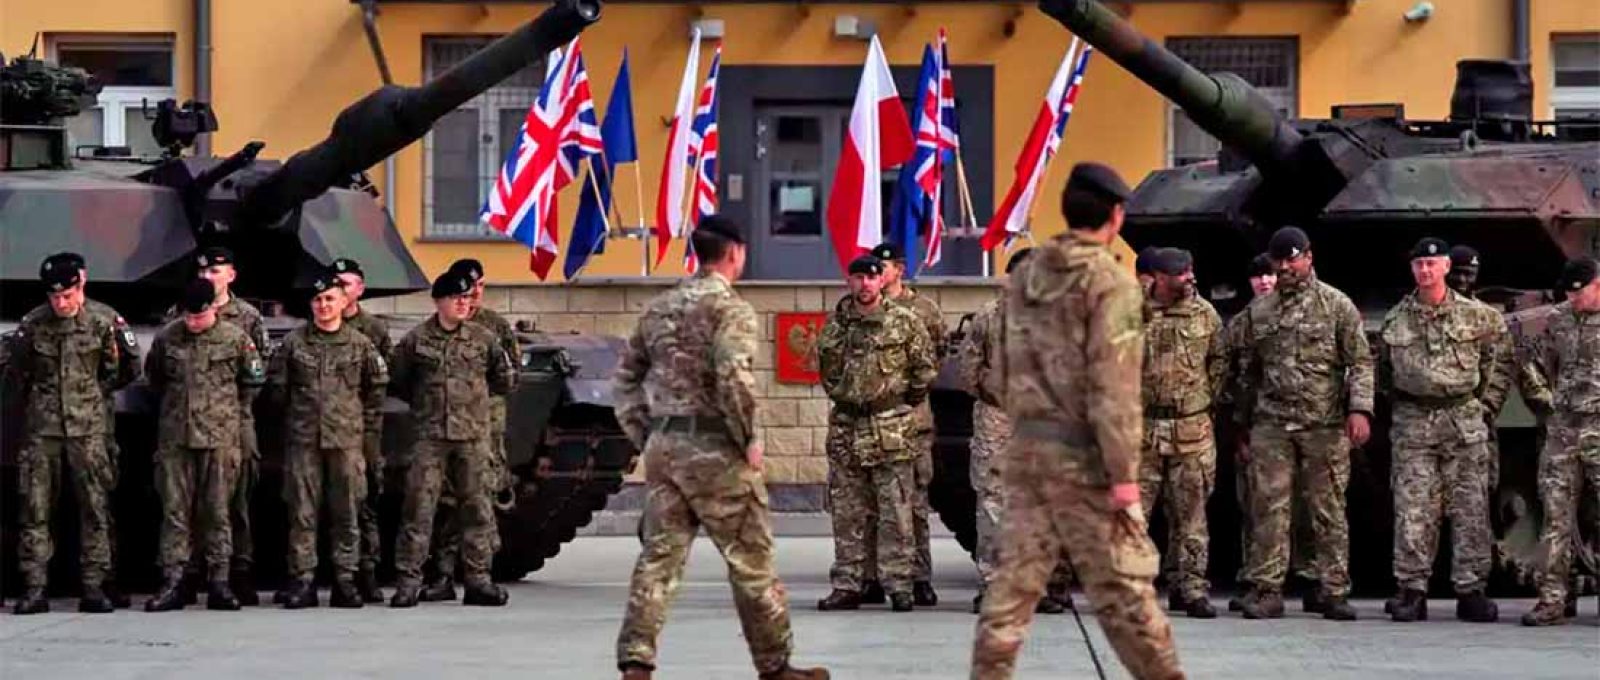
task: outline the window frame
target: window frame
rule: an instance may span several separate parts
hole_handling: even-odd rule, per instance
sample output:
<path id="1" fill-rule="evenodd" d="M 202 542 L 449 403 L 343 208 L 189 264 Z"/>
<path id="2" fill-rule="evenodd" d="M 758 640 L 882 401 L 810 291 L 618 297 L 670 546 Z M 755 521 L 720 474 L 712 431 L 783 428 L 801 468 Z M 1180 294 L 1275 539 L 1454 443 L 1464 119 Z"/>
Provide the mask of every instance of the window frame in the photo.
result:
<path id="1" fill-rule="evenodd" d="M 173 83 L 168 86 L 129 86 L 107 85 L 100 92 L 95 106 L 84 112 L 99 111 L 101 116 L 101 138 L 99 146 L 106 147 L 129 146 L 131 150 L 138 154 L 129 144 L 127 133 L 127 117 L 130 111 L 138 111 L 146 107 L 153 113 L 157 102 L 166 99 L 178 100 L 178 84 L 179 76 L 175 34 L 101 33 L 68 32 L 45 34 L 45 53 L 48 60 L 59 64 L 62 49 L 85 48 L 113 50 L 135 46 L 145 47 L 152 46 L 163 47 L 168 54 Z M 73 151 L 80 145 L 69 139 Z M 161 150 L 158 146 L 152 156 L 159 156 Z"/>
<path id="2" fill-rule="evenodd" d="M 1163 42 L 1164 47 L 1177 53 L 1172 40 L 1204 40 L 1224 42 L 1267 41 L 1279 42 L 1288 48 L 1285 54 L 1289 62 L 1286 66 L 1287 85 L 1283 87 L 1256 87 L 1266 100 L 1274 105 L 1280 114 L 1292 119 L 1298 116 L 1299 88 L 1302 81 L 1299 72 L 1301 60 L 1299 35 L 1168 35 Z M 1165 145 L 1163 151 L 1166 168 L 1177 168 L 1216 160 L 1216 154 L 1179 165 L 1177 142 L 1179 115 L 1185 115 L 1181 107 L 1167 101 L 1165 120 Z M 1220 73 L 1226 69 L 1206 73 Z"/>
<path id="3" fill-rule="evenodd" d="M 1556 119 L 1558 110 L 1566 109 L 1600 110 L 1600 86 L 1558 86 L 1556 76 L 1561 70 L 1592 70 L 1600 72 L 1600 64 L 1594 64 L 1591 69 L 1563 69 L 1557 58 L 1557 44 L 1564 42 L 1591 42 L 1600 45 L 1600 33 L 1590 32 L 1578 32 L 1576 33 L 1552 33 L 1549 38 L 1549 49 L 1550 59 L 1549 74 L 1551 86 L 1551 94 L 1547 112 L 1550 119 Z"/>

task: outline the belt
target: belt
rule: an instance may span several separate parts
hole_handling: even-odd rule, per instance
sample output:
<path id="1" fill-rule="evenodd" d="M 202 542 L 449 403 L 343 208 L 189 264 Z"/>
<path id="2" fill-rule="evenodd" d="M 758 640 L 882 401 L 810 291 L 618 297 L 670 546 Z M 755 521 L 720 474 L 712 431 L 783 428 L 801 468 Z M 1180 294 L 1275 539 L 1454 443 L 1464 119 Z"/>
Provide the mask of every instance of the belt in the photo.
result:
<path id="1" fill-rule="evenodd" d="M 1450 397 L 1438 397 L 1414 395 L 1402 392 L 1397 392 L 1394 399 L 1398 402 L 1411 404 L 1427 408 L 1450 408 L 1467 404 L 1475 399 L 1475 395 L 1466 395 Z"/>
<path id="2" fill-rule="evenodd" d="M 1182 412 L 1179 407 L 1173 406 L 1146 406 L 1143 410 L 1144 417 L 1148 419 L 1163 420 L 1175 420 L 1203 414 L 1208 412 L 1210 408 L 1205 408 L 1190 412 Z"/>
<path id="3" fill-rule="evenodd" d="M 1082 424 L 1040 419 L 1023 419 L 1015 423 L 1013 429 L 1014 436 L 1040 441 L 1058 442 L 1071 446 L 1087 446 L 1095 444 L 1096 440 L 1087 426 Z"/>
<path id="4" fill-rule="evenodd" d="M 894 409 L 905 404 L 903 400 L 897 399 L 890 399 L 861 405 L 841 403 L 835 403 L 834 407 L 836 411 L 846 416 L 854 418 L 863 418 Z"/>
<path id="5" fill-rule="evenodd" d="M 727 435 L 728 431 L 725 423 L 721 417 L 705 416 L 666 416 L 655 419 L 654 426 L 655 431 L 688 434 Z"/>

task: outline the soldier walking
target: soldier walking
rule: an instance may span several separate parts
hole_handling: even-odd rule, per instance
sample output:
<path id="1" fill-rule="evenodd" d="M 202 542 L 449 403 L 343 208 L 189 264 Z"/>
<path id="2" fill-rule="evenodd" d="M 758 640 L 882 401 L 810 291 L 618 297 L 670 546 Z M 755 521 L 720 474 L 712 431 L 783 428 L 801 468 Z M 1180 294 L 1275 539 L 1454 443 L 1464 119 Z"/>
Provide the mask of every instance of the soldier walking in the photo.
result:
<path id="1" fill-rule="evenodd" d="M 358 514 L 361 541 L 359 564 L 356 585 L 365 604 L 383 602 L 384 595 L 379 585 L 376 571 L 382 555 L 379 509 L 384 486 L 385 455 L 382 449 L 382 413 L 376 422 L 367 424 L 365 436 L 370 441 L 364 445 L 366 488 Z M 331 268 L 342 285 L 348 300 L 343 313 L 343 324 L 363 335 L 370 341 L 380 358 L 386 362 L 393 347 L 387 324 L 375 315 L 366 312 L 359 304 L 365 290 L 364 272 L 357 261 L 347 258 L 333 260 Z"/>
<path id="2" fill-rule="evenodd" d="M 1149 517 L 1160 500 L 1164 506 L 1168 530 L 1168 550 L 1175 572 L 1169 580 L 1169 608 L 1195 618 L 1215 618 L 1217 614 L 1209 599 L 1209 583 L 1205 577 L 1209 556 L 1209 536 L 1205 508 L 1215 483 L 1216 451 L 1211 411 L 1225 384 L 1227 365 L 1220 317 L 1210 303 L 1196 296 L 1192 256 L 1182 249 L 1166 248 L 1157 253 L 1151 266 L 1154 279 L 1146 309 L 1145 348 L 1142 383 L 1143 391 L 1144 436 L 1139 471 L 1140 494 L 1144 516 Z"/>
<path id="3" fill-rule="evenodd" d="M 1123 664 L 1134 678 L 1168 680 L 1182 677 L 1167 618 L 1158 605 L 1152 582 L 1160 562 L 1142 517 L 1138 479 L 1140 428 L 1139 382 L 1143 348 L 1140 288 L 1108 248 L 1121 229 L 1128 188 L 1109 166 L 1085 162 L 1073 168 L 1061 201 L 1069 230 L 1042 247 L 1014 273 L 1006 294 L 1006 406 L 1015 430 L 1002 470 L 1006 491 L 1006 523 L 1001 529 L 997 574 L 987 591 L 976 628 L 971 674 L 974 680 L 1010 679 L 1035 607 L 1057 558 L 1065 548 L 1105 633 Z"/>
<path id="4" fill-rule="evenodd" d="M 198 278 L 186 288 L 180 307 L 184 318 L 170 323 L 157 334 L 146 360 L 145 372 L 149 386 L 161 398 L 156 459 L 156 487 L 163 504 L 159 562 L 164 580 L 156 595 L 144 604 L 147 611 L 171 611 L 186 606 L 182 572 L 191 555 L 191 535 L 203 534 L 199 542 L 208 570 L 207 609 L 236 611 L 242 605 L 231 588 L 229 575 L 235 533 L 231 525 L 230 503 L 243 461 L 241 430 L 251 402 L 266 376 L 255 342 L 239 327 L 219 319 L 214 286 Z"/>
<path id="5" fill-rule="evenodd" d="M 760 330 L 758 316 L 730 285 L 742 274 L 747 249 L 736 225 L 719 215 L 704 218 L 689 237 L 702 265 L 699 273 L 648 303 L 629 340 L 615 378 L 618 422 L 643 455 L 648 496 L 642 550 L 632 576 L 628 603 L 617 645 L 618 664 L 625 680 L 648 680 L 656 666 L 656 644 L 695 536 L 702 526 L 726 562 L 738 616 L 757 672 L 763 680 L 827 680 L 826 669 L 799 669 L 789 666 L 793 645 L 786 593 L 773 565 L 774 548 L 762 462 L 762 431 L 756 417 L 756 389 L 752 366 Z"/>
<path id="6" fill-rule="evenodd" d="M 1373 394 L 1373 362 L 1357 308 L 1343 293 L 1316 279 L 1309 237 L 1295 226 L 1279 229 L 1269 241 L 1269 253 L 1279 273 L 1275 291 L 1253 301 L 1240 318 L 1246 370 L 1241 377 L 1243 398 L 1250 407 L 1236 412 L 1236 420 L 1248 430 L 1253 536 L 1248 571 L 1251 588 L 1242 607 L 1246 619 L 1281 618 L 1284 612 L 1282 588 L 1288 565 L 1292 500 L 1297 478 L 1303 478 L 1314 540 L 1320 605 L 1324 619 L 1355 620 L 1356 612 L 1346 599 L 1350 589 L 1345 491 L 1350 475 L 1350 445 L 1361 446 L 1369 439 Z"/>
<path id="7" fill-rule="evenodd" d="M 394 349 L 390 367 L 390 392 L 409 403 L 418 434 L 407 476 L 402 525 L 396 547 L 397 586 L 389 606 L 398 608 L 415 607 L 419 600 L 423 563 L 426 559 L 443 478 L 447 476 L 460 504 L 465 605 L 502 606 L 508 599 L 507 591 L 490 581 L 489 570 L 495 544 L 496 520 L 489 496 L 483 489 L 490 466 L 490 398 L 507 392 L 514 379 L 512 362 L 490 332 L 468 321 L 473 283 L 466 274 L 450 270 L 434 280 L 431 293 L 437 312 L 406 335 Z"/>
<path id="8" fill-rule="evenodd" d="M 1422 238 L 1411 250 L 1411 272 L 1417 288 L 1386 315 L 1378 340 L 1378 387 L 1392 398 L 1393 481 L 1395 522 L 1394 572 L 1399 592 L 1390 614 L 1395 622 L 1406 622 L 1427 619 L 1426 591 L 1437 547 L 1440 517 L 1447 514 L 1452 528 L 1452 579 L 1458 599 L 1456 617 L 1464 621 L 1488 623 L 1498 620 L 1498 606 L 1484 595 L 1491 564 L 1492 535 L 1488 515 L 1489 423 L 1498 413 L 1507 387 L 1501 366 L 1511 352 L 1506 327 L 1500 314 L 1450 289 L 1444 280 L 1450 268 L 1449 248 L 1441 239 Z"/>
<path id="9" fill-rule="evenodd" d="M 12 611 L 22 616 L 50 611 L 46 593 L 49 562 L 55 550 L 50 525 L 63 476 L 73 485 L 79 512 L 81 593 L 79 612 L 106 613 L 115 609 L 102 587 L 112 559 L 108 531 L 108 496 L 115 483 L 115 462 L 108 458 L 105 443 L 110 424 L 106 402 L 111 391 L 123 385 L 118 334 L 113 319 L 86 309 L 82 273 L 78 267 L 52 257 L 41 264 L 41 280 L 47 290 L 47 303 L 27 314 L 14 337 L 7 369 L 8 387 L 25 396 L 25 439 L 16 463 L 21 503 L 17 549 L 24 590 Z"/>
<path id="10" fill-rule="evenodd" d="M 284 405 L 285 457 L 284 499 L 288 508 L 289 545 L 288 568 L 290 581 L 283 599 L 284 608 L 300 609 L 319 605 L 313 580 L 317 559 L 318 517 L 326 507 L 335 582 L 329 603 L 336 608 L 361 608 L 365 602 L 355 580 L 360 554 L 359 510 L 367 495 L 366 461 L 376 458 L 387 374 L 385 361 L 365 335 L 346 322 L 342 315 L 348 299 L 335 271 L 320 275 L 312 284 L 311 322 L 289 333 L 270 362 L 267 381 L 269 398 Z"/>
<path id="11" fill-rule="evenodd" d="M 1566 301 L 1556 306 L 1554 315 L 1532 358 L 1538 384 L 1528 399 L 1550 414 L 1544 450 L 1539 462 L 1538 476 L 1545 521 L 1540 540 L 1542 557 L 1536 580 L 1539 592 L 1538 604 L 1521 619 L 1528 626 L 1563 625 L 1567 620 L 1565 609 L 1577 520 L 1585 486 L 1590 503 L 1600 502 L 1600 263 L 1586 258 L 1567 262 L 1557 287 L 1568 295 Z"/>
<path id="12" fill-rule="evenodd" d="M 851 299 L 826 322 L 817 345 L 823 387 L 833 403 L 826 449 L 829 462 L 829 498 L 836 557 L 830 575 L 832 592 L 817 603 L 820 611 L 859 609 L 869 556 L 875 549 L 879 574 L 894 611 L 912 611 L 915 550 L 912 507 L 917 498 L 915 467 L 921 454 L 916 409 L 925 401 L 937 372 L 933 343 L 923 322 L 908 307 L 886 301 L 882 293 L 884 265 L 878 258 L 865 254 L 848 265 Z M 869 545 L 869 523 L 876 522 L 875 540 Z"/>

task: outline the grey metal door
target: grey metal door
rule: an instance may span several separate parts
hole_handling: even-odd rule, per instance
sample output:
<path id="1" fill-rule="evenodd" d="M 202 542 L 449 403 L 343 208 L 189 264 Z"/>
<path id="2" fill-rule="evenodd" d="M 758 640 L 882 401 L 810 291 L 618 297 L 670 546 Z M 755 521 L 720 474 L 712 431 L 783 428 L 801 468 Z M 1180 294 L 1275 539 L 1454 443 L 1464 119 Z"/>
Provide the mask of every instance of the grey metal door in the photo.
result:
<path id="1" fill-rule="evenodd" d="M 755 162 L 750 192 L 753 221 L 750 272 L 752 279 L 828 279 L 840 276 L 826 231 L 826 200 L 848 122 L 849 108 L 831 105 L 757 106 L 755 114 Z"/>

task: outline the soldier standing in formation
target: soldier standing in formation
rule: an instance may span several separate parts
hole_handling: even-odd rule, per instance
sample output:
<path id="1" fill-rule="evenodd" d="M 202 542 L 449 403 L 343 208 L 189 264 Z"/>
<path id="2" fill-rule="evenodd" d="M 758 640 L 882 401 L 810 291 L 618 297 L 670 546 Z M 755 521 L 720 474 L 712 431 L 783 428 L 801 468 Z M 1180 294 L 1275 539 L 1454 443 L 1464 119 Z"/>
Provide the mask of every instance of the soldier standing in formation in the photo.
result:
<path id="1" fill-rule="evenodd" d="M 1086 162 L 1073 168 L 1061 201 L 1069 230 L 1043 247 L 1013 274 L 1006 296 L 1007 411 L 1015 429 L 1002 469 L 1006 491 L 1006 523 L 1001 532 L 998 570 L 986 593 L 976 631 L 971 676 L 976 680 L 1002 680 L 1011 676 L 1034 609 L 1061 551 L 1066 550 L 1104 630 L 1125 667 L 1139 680 L 1182 678 L 1168 620 L 1158 605 L 1152 582 L 1160 562 L 1142 517 L 1138 479 L 1140 428 L 1140 378 L 1143 347 L 1140 288 L 1108 248 L 1121 229 L 1128 188 L 1110 167 Z"/>
<path id="2" fill-rule="evenodd" d="M 825 669 L 796 669 L 789 665 L 793 642 L 784 587 L 776 573 L 766 485 L 762 475 L 762 431 L 756 417 L 756 387 L 752 367 L 760 329 L 757 315 L 730 285 L 742 275 L 746 245 L 735 224 L 717 215 L 703 219 L 689 237 L 702 265 L 699 273 L 649 302 L 630 337 L 616 376 L 617 419 L 631 441 L 643 453 L 648 496 L 643 547 L 631 580 L 629 601 L 617 645 L 618 664 L 625 680 L 649 680 L 655 667 L 657 641 L 695 534 L 703 527 L 726 561 L 737 610 L 756 670 L 763 680 L 827 680 Z"/>
<path id="3" fill-rule="evenodd" d="M 366 492 L 358 513 L 361 540 L 359 566 L 356 585 L 365 604 L 383 602 L 384 595 L 379 585 L 376 570 L 382 558 L 379 505 L 384 486 L 385 457 L 382 448 L 382 418 L 380 417 L 375 427 L 370 424 L 365 436 L 377 443 L 362 448 L 365 456 Z M 386 361 L 393 347 L 388 328 L 382 319 L 365 311 L 359 304 L 365 290 L 364 273 L 358 261 L 340 257 L 332 262 L 331 268 L 344 288 L 348 301 L 343 313 L 343 323 L 363 335 L 371 342 L 379 357 Z"/>
<path id="4" fill-rule="evenodd" d="M 1390 614 L 1395 622 L 1427 619 L 1426 591 L 1437 547 L 1440 516 L 1448 513 L 1452 530 L 1452 579 L 1458 599 L 1456 618 L 1474 623 L 1498 620 L 1498 606 L 1484 595 L 1491 563 L 1491 534 L 1488 509 L 1489 424 L 1498 413 L 1507 390 L 1501 363 L 1509 359 L 1510 347 L 1505 324 L 1499 313 L 1450 289 L 1444 281 L 1450 266 L 1449 247 L 1438 238 L 1424 238 L 1411 250 L 1411 270 L 1417 288 L 1386 315 L 1378 340 L 1378 386 L 1392 398 L 1393 483 L 1396 526 L 1394 541 L 1394 573 L 1400 590 Z"/>
<path id="5" fill-rule="evenodd" d="M 63 476 L 68 477 L 78 500 L 82 591 L 78 611 L 89 613 L 113 612 L 114 605 L 102 588 L 112 560 L 108 534 L 109 494 L 115 483 L 115 462 L 108 457 L 105 442 L 111 426 L 105 401 L 122 376 L 116 317 L 93 313 L 86 307 L 82 273 L 77 266 L 52 257 L 41 264 L 41 279 L 47 291 L 47 303 L 27 314 L 14 338 L 8 366 L 8 386 L 26 396 L 25 440 L 17 461 L 21 505 L 17 551 L 25 590 L 12 611 L 21 615 L 49 612 L 46 596 L 48 565 L 54 550 L 50 524 Z"/>
<path id="6" fill-rule="evenodd" d="M 147 611 L 171 611 L 186 606 L 182 571 L 192 554 L 190 537 L 203 528 L 204 538 L 199 543 L 208 569 L 207 609 L 237 610 L 241 603 L 230 587 L 230 562 L 234 548 L 230 507 L 243 459 L 241 430 L 257 389 L 263 384 L 265 371 L 255 341 L 236 325 L 220 319 L 212 283 L 196 279 L 186 288 L 180 307 L 184 318 L 170 323 L 157 334 L 146 360 L 145 374 L 151 390 L 160 396 L 160 416 L 156 465 L 156 487 L 162 502 L 160 561 L 164 579 L 157 594 L 144 605 Z"/>
<path id="7" fill-rule="evenodd" d="M 926 399 L 936 374 L 934 347 L 925 325 L 908 307 L 886 301 L 882 293 L 883 262 L 866 254 L 849 264 L 850 300 L 825 323 L 817 346 L 823 388 L 833 402 L 827 445 L 829 465 L 829 495 L 836 558 L 830 573 L 832 592 L 817 603 L 821 611 L 859 609 L 870 552 L 876 551 L 879 574 L 895 612 L 913 610 L 912 584 L 915 573 L 912 507 L 917 498 L 915 468 L 922 453 L 919 447 L 919 421 L 914 412 Z M 869 545 L 869 523 L 876 523 L 876 539 Z"/>
<path id="8" fill-rule="evenodd" d="M 1147 518 L 1162 500 L 1168 528 L 1168 551 L 1175 570 L 1168 580 L 1169 608 L 1195 618 L 1214 618 L 1217 614 L 1208 597 L 1209 584 L 1205 577 L 1209 554 L 1209 536 L 1205 508 L 1215 483 L 1216 451 L 1211 411 L 1225 384 L 1227 365 L 1220 317 L 1211 304 L 1196 295 L 1192 256 L 1184 250 L 1168 248 L 1158 251 L 1151 264 L 1154 280 L 1145 309 L 1145 359 L 1143 367 L 1144 435 L 1139 472 L 1140 494 Z"/>
<path id="9" fill-rule="evenodd" d="M 1567 262 L 1557 287 L 1568 295 L 1566 301 L 1556 306 L 1549 328 L 1531 357 L 1537 384 L 1527 400 L 1549 414 L 1547 435 L 1537 474 L 1545 521 L 1540 540 L 1542 557 L 1536 580 L 1539 592 L 1538 604 L 1522 618 L 1523 625 L 1542 626 L 1565 624 L 1569 575 L 1582 489 L 1587 485 L 1590 502 L 1600 502 L 1600 264 L 1589 258 Z"/>
<path id="10" fill-rule="evenodd" d="M 489 495 L 484 489 L 490 467 L 490 396 L 504 394 L 511 388 L 515 370 L 508 356 L 490 332 L 468 321 L 473 282 L 465 273 L 449 271 L 434 280 L 431 293 L 437 312 L 408 333 L 395 348 L 391 358 L 390 391 L 410 404 L 418 438 L 407 475 L 402 526 L 396 548 L 396 567 L 399 577 L 390 607 L 415 607 L 419 600 L 423 564 L 426 559 L 443 477 L 448 476 L 459 505 L 465 590 L 463 601 L 467 605 L 504 606 L 509 594 L 490 580 L 489 570 L 495 542 L 496 520 Z"/>
<path id="11" fill-rule="evenodd" d="M 312 284 L 311 321 L 291 332 L 271 358 L 267 381 L 269 398 L 284 405 L 284 499 L 288 508 L 289 582 L 282 602 L 287 609 L 300 609 L 319 605 L 313 579 L 317 562 L 318 520 L 323 508 L 327 508 L 331 554 L 336 576 L 329 604 L 339 608 L 361 608 L 365 601 L 354 580 L 360 557 L 359 509 L 367 496 L 365 462 L 377 456 L 387 373 L 385 361 L 365 335 L 345 322 L 342 315 L 348 299 L 336 273 L 330 271 L 318 277 Z"/>
<path id="12" fill-rule="evenodd" d="M 1248 446 L 1244 436 L 1232 442 L 1234 461 L 1236 498 L 1239 510 L 1241 561 L 1234 580 L 1241 584 L 1247 583 L 1247 573 L 1252 534 L 1248 464 Z M 1244 361 L 1249 356 L 1241 334 L 1244 325 L 1242 314 L 1229 320 L 1224 331 L 1228 363 L 1227 384 L 1219 398 L 1230 416 L 1239 409 L 1248 408 L 1248 404 L 1241 403 L 1239 391 L 1239 378 L 1245 370 Z M 1276 270 L 1268 254 L 1263 252 L 1252 259 L 1247 272 L 1247 279 L 1255 299 L 1272 292 L 1276 284 Z M 1228 607 L 1230 611 L 1241 611 L 1243 606 L 1243 593 L 1229 598 Z"/>

